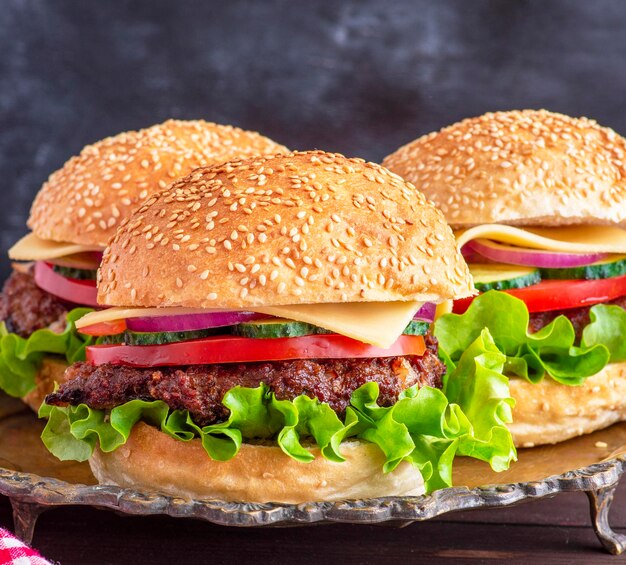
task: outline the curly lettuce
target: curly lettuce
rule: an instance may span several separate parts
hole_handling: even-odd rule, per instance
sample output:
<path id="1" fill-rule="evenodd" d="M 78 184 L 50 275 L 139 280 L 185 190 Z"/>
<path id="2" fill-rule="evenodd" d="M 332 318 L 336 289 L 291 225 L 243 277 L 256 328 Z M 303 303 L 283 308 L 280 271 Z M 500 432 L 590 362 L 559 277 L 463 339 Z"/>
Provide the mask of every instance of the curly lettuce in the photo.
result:
<path id="1" fill-rule="evenodd" d="M 608 349 L 610 356 L 610 362 L 618 362 L 626 360 L 626 312 L 621 306 L 600 304 L 590 308 L 590 323 L 584 328 L 581 343 L 583 347 L 591 348 L 599 345 L 603 345 Z"/>
<path id="2" fill-rule="evenodd" d="M 537 384 L 547 375 L 559 383 L 567 385 L 582 385 L 586 378 L 601 371 L 613 356 L 625 355 L 626 351 L 621 351 L 618 330 L 626 328 L 625 321 L 614 312 L 605 315 L 604 310 L 608 306 L 594 306 L 591 310 L 592 324 L 586 328 L 581 345 L 575 345 L 576 337 L 572 323 L 564 316 L 560 316 L 536 333 L 528 333 L 529 313 L 523 301 L 503 292 L 489 291 L 475 299 L 464 314 L 445 314 L 436 323 L 434 332 L 439 342 L 440 354 L 448 366 L 453 366 L 484 328 L 488 329 L 498 349 L 506 355 L 505 374 L 520 377 Z M 605 324 L 607 316 L 613 320 L 613 325 Z"/>
<path id="3" fill-rule="evenodd" d="M 67 324 L 65 330 L 61 333 L 56 333 L 48 329 L 41 329 L 34 332 L 27 338 L 23 338 L 13 333 L 9 333 L 3 321 L 0 325 L 0 388 L 8 394 L 15 397 L 23 397 L 35 387 L 35 378 L 43 358 L 48 355 L 59 355 L 64 357 L 69 364 L 85 359 L 85 348 L 93 342 L 93 338 L 79 333 L 74 325 L 77 320 L 93 309 L 86 308 L 77 308 L 70 311 L 66 316 Z"/>
<path id="4" fill-rule="evenodd" d="M 383 472 L 392 472 L 402 461 L 408 461 L 422 473 L 427 492 L 451 485 L 453 460 L 456 455 L 470 456 L 489 463 L 494 470 L 503 470 L 517 457 L 506 423 L 510 422 L 513 402 L 509 395 L 506 379 L 501 373 L 506 359 L 496 348 L 488 333 L 484 332 L 477 337 L 446 379 L 446 392 L 428 387 L 406 389 L 394 406 L 382 407 L 377 404 L 379 393 L 377 382 L 366 383 L 354 392 L 342 419 L 328 405 L 302 395 L 291 401 L 278 399 L 264 383 L 257 388 L 234 387 L 224 397 L 223 402 L 230 414 L 226 421 L 206 426 L 198 426 L 187 411 L 170 409 L 163 401 L 132 400 L 109 411 L 95 410 L 85 405 L 62 407 L 43 405 L 39 416 L 49 418 L 41 437 L 44 444 L 59 460 L 87 460 L 97 446 L 104 452 L 111 452 L 126 443 L 135 424 L 139 421 L 147 422 L 180 442 L 199 438 L 208 456 L 216 460 L 225 461 L 235 457 L 245 439 L 272 439 L 287 456 L 303 463 L 309 462 L 315 457 L 303 443 L 318 445 L 322 457 L 338 463 L 344 460 L 340 446 L 346 438 L 359 438 L 376 444 L 385 455 Z"/>

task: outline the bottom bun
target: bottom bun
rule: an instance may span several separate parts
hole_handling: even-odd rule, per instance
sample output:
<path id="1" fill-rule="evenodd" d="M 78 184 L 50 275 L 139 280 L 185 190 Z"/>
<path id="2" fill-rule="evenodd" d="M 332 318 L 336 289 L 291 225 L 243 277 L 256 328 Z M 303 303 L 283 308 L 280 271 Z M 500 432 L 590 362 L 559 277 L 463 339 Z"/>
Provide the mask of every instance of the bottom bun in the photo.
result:
<path id="1" fill-rule="evenodd" d="M 342 444 L 342 454 L 347 460 L 341 463 L 330 462 L 321 456 L 318 448 L 309 449 L 317 457 L 310 463 L 300 463 L 285 455 L 279 447 L 260 444 L 243 444 L 238 454 L 229 461 L 221 462 L 210 459 L 198 439 L 187 442 L 177 440 L 140 421 L 134 428 L 127 443 L 111 453 L 104 453 L 97 449 L 90 460 L 92 471 L 101 484 L 113 484 L 123 487 L 146 489 L 190 499 L 217 499 L 227 501 L 294 503 L 391 496 L 420 495 L 424 493 L 424 485 L 420 472 L 407 462 L 402 463 L 391 473 L 383 474 L 384 456 L 377 446 L 369 442 L 347 441 Z"/>
<path id="2" fill-rule="evenodd" d="M 626 362 L 608 364 L 602 371 L 586 379 L 584 384 L 580 386 L 563 385 L 546 376 L 538 385 L 519 378 L 510 379 L 511 396 L 517 401 L 513 414 L 513 423 L 509 425 L 516 447 L 531 447 L 543 444 L 553 444 L 607 427 L 617 422 L 626 420 Z"/>
<path id="3" fill-rule="evenodd" d="M 62 384 L 67 380 L 64 375 L 68 365 L 64 360 L 46 356 L 43 360 L 39 370 L 35 378 L 35 388 L 28 393 L 22 399 L 33 411 L 38 412 L 39 408 L 43 402 L 46 395 L 54 391 L 55 383 Z"/>

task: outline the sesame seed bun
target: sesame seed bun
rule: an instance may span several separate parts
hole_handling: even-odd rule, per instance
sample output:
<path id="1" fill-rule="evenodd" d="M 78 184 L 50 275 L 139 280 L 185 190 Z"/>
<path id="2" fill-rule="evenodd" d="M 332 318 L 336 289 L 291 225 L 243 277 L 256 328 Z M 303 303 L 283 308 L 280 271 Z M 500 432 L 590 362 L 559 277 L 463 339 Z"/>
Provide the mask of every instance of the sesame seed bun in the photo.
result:
<path id="1" fill-rule="evenodd" d="M 537 385 L 518 378 L 511 378 L 510 383 L 511 396 L 516 400 L 513 416 L 513 423 L 508 426 L 512 434 L 516 447 L 530 447 L 543 444 L 552 444 L 608 427 L 614 423 L 626 420 L 626 362 L 608 364 L 602 371 L 586 379 L 582 386 L 564 386 L 549 378 L 545 378 Z"/>
<path id="2" fill-rule="evenodd" d="M 39 238 L 53 241 L 105 246 L 123 219 L 143 200 L 151 194 L 168 186 L 174 179 L 186 175 L 195 168 L 259 154 L 273 154 L 288 151 L 284 147 L 257 133 L 199 120 L 195 121 L 169 120 L 161 124 L 137 131 L 131 131 L 107 138 L 84 148 L 78 156 L 73 157 L 60 169 L 52 174 L 37 195 L 32 206 L 28 225 Z"/>
<path id="3" fill-rule="evenodd" d="M 375 444 L 353 440 L 342 443 L 341 452 L 347 461 L 335 463 L 323 458 L 318 448 L 310 448 L 316 459 L 306 464 L 291 459 L 277 446 L 244 443 L 236 457 L 226 462 L 214 461 L 207 456 L 198 438 L 185 443 L 173 438 L 140 421 L 133 429 L 127 443 L 113 452 L 105 453 L 97 449 L 88 462 L 100 484 L 113 484 L 128 488 L 146 489 L 190 499 L 217 499 L 226 501 L 291 503 L 295 504 L 313 501 L 334 501 L 346 499 L 362 499 L 385 496 L 417 496 L 424 493 L 424 484 L 420 473 L 409 462 L 403 462 L 391 473 L 383 473 L 384 454 Z"/>
<path id="4" fill-rule="evenodd" d="M 152 306 L 182 306 L 202 308 L 244 308 L 262 305 L 412 300 L 437 302 L 472 295 L 473 287 L 469 272 L 442 214 L 414 187 L 379 165 L 318 151 L 255 158 L 197 170 L 146 201 L 119 230 L 104 254 L 99 274 L 98 301 L 104 305 L 145 307 Z"/>
<path id="5" fill-rule="evenodd" d="M 414 184 L 439 206 L 454 229 L 489 223 L 503 223 L 521 225 L 615 224 L 626 225 L 626 140 L 611 129 L 599 126 L 595 121 L 585 118 L 574 118 L 541 109 L 491 113 L 462 121 L 413 141 L 385 158 L 384 165 Z"/>
<path id="6" fill-rule="evenodd" d="M 33 411 L 37 413 L 46 395 L 52 392 L 55 388 L 55 384 L 62 384 L 67 381 L 65 374 L 68 364 L 62 359 L 55 357 L 44 357 L 35 376 L 35 388 L 25 395 L 22 399 Z"/>

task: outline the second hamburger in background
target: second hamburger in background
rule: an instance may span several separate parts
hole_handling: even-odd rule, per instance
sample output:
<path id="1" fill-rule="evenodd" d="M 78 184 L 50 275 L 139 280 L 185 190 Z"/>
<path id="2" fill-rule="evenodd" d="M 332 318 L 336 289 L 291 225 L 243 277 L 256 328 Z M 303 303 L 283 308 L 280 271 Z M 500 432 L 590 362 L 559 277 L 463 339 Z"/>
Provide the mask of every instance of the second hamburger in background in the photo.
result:
<path id="1" fill-rule="evenodd" d="M 511 377 L 511 391 L 516 403 L 511 431 L 518 447 L 557 442 L 609 426 L 626 418 L 626 151 L 626 140 L 610 129 L 598 125 L 595 121 L 543 111 L 528 110 L 492 113 L 459 122 L 406 145 L 385 159 L 384 164 L 416 185 L 442 209 L 456 233 L 481 296 L 454 302 L 454 314 L 439 319 L 436 333 L 446 354 L 456 359 L 483 328 L 488 327 L 498 347 L 507 355 L 506 371 Z"/>
<path id="2" fill-rule="evenodd" d="M 0 345 L 0 388 L 11 395 L 22 397 L 34 410 L 38 409 L 44 396 L 53 389 L 53 382 L 62 382 L 64 370 L 67 364 L 84 358 L 84 347 L 93 340 L 76 332 L 73 322 L 87 311 L 80 307 L 96 307 L 96 271 L 104 248 L 121 223 L 143 199 L 199 166 L 221 163 L 239 157 L 286 152 L 286 148 L 257 133 L 203 121 L 171 120 L 142 130 L 125 132 L 85 147 L 79 155 L 72 158 L 45 182 L 33 203 L 28 224 L 32 231 L 9 250 L 10 259 L 35 262 L 27 264 L 16 264 L 0 296 L 0 318 L 2 322 Z"/>

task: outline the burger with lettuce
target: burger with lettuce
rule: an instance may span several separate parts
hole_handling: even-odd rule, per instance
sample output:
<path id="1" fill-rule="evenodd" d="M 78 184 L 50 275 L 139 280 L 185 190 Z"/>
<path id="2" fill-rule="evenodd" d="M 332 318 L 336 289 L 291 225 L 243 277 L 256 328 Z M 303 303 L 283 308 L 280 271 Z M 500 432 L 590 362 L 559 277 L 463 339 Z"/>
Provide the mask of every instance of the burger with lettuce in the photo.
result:
<path id="1" fill-rule="evenodd" d="M 412 182 L 441 208 L 455 231 L 480 295 L 454 301 L 454 313 L 439 320 L 436 333 L 445 352 L 455 360 L 486 326 L 506 358 L 506 373 L 511 376 L 511 394 L 517 400 L 511 430 L 518 447 L 554 443 L 597 430 L 626 419 L 626 159 L 626 139 L 586 118 L 573 118 L 545 111 L 528 110 L 491 113 L 455 124 L 406 145 L 385 159 L 385 165 Z"/>
<path id="2" fill-rule="evenodd" d="M 473 457 L 503 471 L 516 455 L 506 423 L 510 420 L 512 401 L 502 371 L 505 361 L 487 332 L 480 332 L 446 373 L 431 326 L 436 303 L 469 297 L 474 291 L 466 264 L 441 213 L 411 185 L 380 166 L 335 154 L 316 151 L 257 158 L 199 169 L 144 202 L 120 228 L 104 254 L 99 273 L 98 301 L 109 309 L 91 313 L 76 322 L 80 331 L 98 340 L 87 347 L 86 361 L 73 364 L 66 372 L 68 381 L 47 397 L 40 414 L 49 418 L 42 437 L 49 450 L 61 459 L 88 460 L 99 483 L 149 489 L 190 498 L 297 503 L 306 501 L 418 494 L 451 484 L 452 462 L 456 455 Z"/>
<path id="3" fill-rule="evenodd" d="M 51 176 L 38 193 L 32 206 L 28 226 L 32 231 L 12 247 L 8 254 L 12 260 L 29 262 L 16 264 L 0 295 L 0 388 L 12 396 L 22 397 L 34 410 L 38 409 L 44 396 L 53 389 L 53 381 L 61 382 L 67 364 L 84 358 L 84 347 L 94 340 L 77 332 L 73 323 L 91 308 L 97 307 L 96 272 L 105 246 L 121 223 L 142 200 L 198 166 L 223 162 L 235 158 L 258 154 L 286 151 L 283 147 L 256 133 L 202 121 L 170 121 L 142 130 L 123 133 L 86 147 Z"/>

